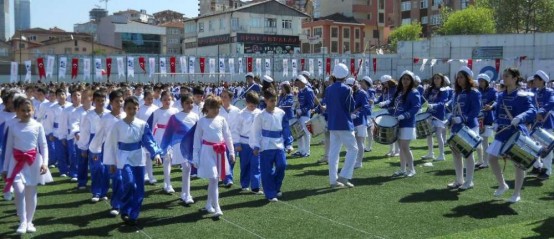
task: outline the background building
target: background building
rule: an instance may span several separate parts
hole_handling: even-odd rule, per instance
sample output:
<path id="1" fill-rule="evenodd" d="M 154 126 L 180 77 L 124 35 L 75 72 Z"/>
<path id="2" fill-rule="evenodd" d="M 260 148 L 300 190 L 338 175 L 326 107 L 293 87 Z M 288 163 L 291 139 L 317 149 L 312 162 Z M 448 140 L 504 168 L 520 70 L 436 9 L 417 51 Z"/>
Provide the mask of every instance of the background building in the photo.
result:
<path id="1" fill-rule="evenodd" d="M 241 7 L 248 4 L 248 2 L 244 2 L 239 0 L 199 0 L 198 7 L 199 15 L 197 16 L 203 16 L 215 13 L 227 11 Z"/>
<path id="2" fill-rule="evenodd" d="M 399 10 L 400 12 L 398 21 L 399 25 L 408 24 L 415 21 L 422 23 L 424 37 L 429 37 L 433 35 L 433 31 L 437 29 L 442 22 L 442 20 L 440 12 L 443 7 L 447 7 L 455 11 L 467 8 L 470 4 L 474 4 L 474 0 L 405 0 L 401 0 Z"/>
<path id="3" fill-rule="evenodd" d="M 0 0 L 0 41 L 7 41 L 13 35 L 14 29 L 14 17 L 13 13 L 14 11 L 14 7 L 13 0 Z"/>
<path id="4" fill-rule="evenodd" d="M 102 18 L 98 26 L 97 34 L 98 40 L 101 44 L 121 49 L 127 53 L 135 53 L 158 54 L 163 53 L 162 50 L 165 40 L 166 29 L 163 27 L 147 24 L 136 21 L 130 20 L 126 14 L 119 14 Z M 133 19 L 137 19 L 135 17 L 131 16 Z"/>
<path id="5" fill-rule="evenodd" d="M 165 44 L 162 49 L 162 54 L 182 54 L 182 42 L 184 39 L 184 22 L 168 22 L 158 26 L 165 27 L 166 31 L 166 39 Z"/>
<path id="6" fill-rule="evenodd" d="M 362 53 L 364 50 L 364 32 L 365 25 L 360 23 L 353 17 L 347 17 L 339 13 L 337 13 L 332 15 L 316 19 L 310 22 L 306 22 L 302 23 L 302 28 L 308 37 L 302 40 L 302 53 L 310 53 L 353 54 Z"/>
<path id="7" fill-rule="evenodd" d="M 163 24 L 169 22 L 182 22 L 186 19 L 184 15 L 182 13 L 170 10 L 164 10 L 166 11 L 162 11 L 154 13 L 153 16 L 155 20 L 156 24 Z"/>
<path id="8" fill-rule="evenodd" d="M 14 10 L 15 22 L 15 30 L 31 29 L 31 0 L 15 0 Z"/>

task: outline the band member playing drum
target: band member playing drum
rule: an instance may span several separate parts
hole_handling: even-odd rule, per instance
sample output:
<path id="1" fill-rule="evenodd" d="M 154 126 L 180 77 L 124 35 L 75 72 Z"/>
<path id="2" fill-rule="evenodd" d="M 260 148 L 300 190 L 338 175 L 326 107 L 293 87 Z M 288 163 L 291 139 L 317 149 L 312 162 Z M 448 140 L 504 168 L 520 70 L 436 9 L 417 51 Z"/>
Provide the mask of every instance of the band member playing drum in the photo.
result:
<path id="1" fill-rule="evenodd" d="M 458 72 L 456 76 L 455 91 L 455 95 L 452 104 L 451 131 L 454 134 L 460 130 L 464 125 L 473 131 L 477 133 L 479 132 L 478 122 L 477 118 L 481 108 L 481 95 L 477 89 L 477 85 L 473 79 L 473 72 L 468 67 L 464 66 Z M 473 177 L 475 165 L 474 164 L 473 154 L 469 154 L 465 159 L 466 176 L 464 181 L 462 154 L 454 149 L 452 152 L 456 177 L 455 182 L 448 184 L 448 188 L 465 190 L 468 189 L 473 188 Z"/>
<path id="2" fill-rule="evenodd" d="M 242 93 L 238 98 L 239 99 L 243 99 L 247 92 L 253 91 L 260 95 L 261 91 L 261 88 L 259 84 L 254 80 L 254 75 L 252 72 L 248 72 L 245 76 L 247 85 L 246 86 L 245 90 Z"/>
<path id="3" fill-rule="evenodd" d="M 284 111 L 285 111 L 285 117 L 289 122 L 294 116 L 294 112 L 293 108 L 294 102 L 294 97 L 292 93 L 292 88 L 290 84 L 290 82 L 286 81 L 280 83 L 280 94 L 278 102 L 278 107 Z"/>
<path id="4" fill-rule="evenodd" d="M 489 155 L 489 163 L 499 185 L 498 189 L 495 191 L 494 196 L 499 197 L 510 188 L 506 183 L 498 160 L 500 156 L 502 145 L 514 134 L 519 132 L 525 135 L 529 135 L 526 124 L 534 121 L 536 116 L 536 110 L 532 103 L 532 94 L 524 91 L 519 86 L 523 79 L 517 68 L 507 68 L 503 73 L 503 82 L 505 89 L 498 97 L 497 105 L 495 111 L 496 122 L 495 129 L 495 139 L 489 147 L 487 151 Z M 513 203 L 518 202 L 521 197 L 521 190 L 526 171 L 515 166 L 515 186 L 513 196 L 508 200 Z"/>
<path id="5" fill-rule="evenodd" d="M 323 142 L 324 146 L 324 155 L 320 159 L 315 162 L 317 163 L 328 163 L 329 161 L 330 137 L 330 135 L 329 130 L 326 130 L 324 134 Z M 328 76 L 330 77 L 326 77 L 323 86 L 322 102 L 325 102 L 326 95 L 325 92 L 326 88 L 328 87 L 335 82 L 335 80 L 333 76 Z M 318 113 L 322 114 L 325 119 L 326 122 L 328 122 L 328 115 L 326 111 L 324 110 L 324 106 L 320 104 L 316 109 L 316 113 Z"/>
<path id="6" fill-rule="evenodd" d="M 364 76 L 360 83 L 361 88 L 367 93 L 368 97 L 369 111 L 367 117 L 368 118 L 367 123 L 367 129 L 368 135 L 366 139 L 366 146 L 364 147 L 364 151 L 366 152 L 370 152 L 372 151 L 373 141 L 373 122 L 370 118 L 372 114 L 373 106 L 374 104 L 376 91 L 373 85 L 372 79 L 368 76 Z"/>
<path id="7" fill-rule="evenodd" d="M 540 70 L 535 73 L 533 80 L 533 85 L 535 89 L 534 93 L 535 95 L 533 102 L 537 110 L 536 121 L 535 125 L 551 132 L 554 127 L 554 118 L 551 112 L 554 107 L 554 91 L 550 88 L 546 87 L 546 83 L 549 82 L 549 77 L 544 71 Z M 552 172 L 552 159 L 554 154 L 551 150 L 545 157 L 540 160 L 537 160 L 534 166 L 532 173 L 538 174 L 537 177 L 542 180 L 548 179 Z"/>
<path id="8" fill-rule="evenodd" d="M 311 134 L 308 130 L 306 126 L 306 122 L 310 120 L 310 114 L 315 105 L 315 95 L 312 89 L 307 85 L 309 84 L 307 80 L 303 75 L 298 75 L 295 81 L 295 85 L 299 88 L 298 98 L 299 106 L 296 110 L 296 114 L 300 122 L 305 133 L 298 141 L 298 151 L 292 156 L 303 157 L 309 157 L 310 155 Z"/>
<path id="9" fill-rule="evenodd" d="M 355 129 L 355 133 L 358 150 L 356 161 L 354 168 L 362 168 L 362 161 L 364 153 L 364 143 L 367 136 L 367 116 L 369 113 L 369 101 L 367 93 L 359 86 L 354 78 L 348 78 L 345 83 L 351 87 L 352 87 L 354 100 L 355 100 L 355 111 L 351 115 Z"/>
<path id="10" fill-rule="evenodd" d="M 398 141 L 400 153 L 400 170 L 394 173 L 392 177 L 413 177 L 416 173 L 413 161 L 413 155 L 410 149 L 410 142 L 416 138 L 415 120 L 415 116 L 421 107 L 421 97 L 416 87 L 415 80 L 415 75 L 410 71 L 404 71 L 401 75 L 399 84 L 397 90 L 389 104 L 389 112 L 399 120 L 399 132 Z M 405 170 L 407 166 L 409 170 Z"/>
<path id="11" fill-rule="evenodd" d="M 380 79 L 380 80 L 382 87 L 381 94 L 376 102 L 379 106 L 379 107 L 383 108 L 387 105 L 390 105 L 392 99 L 394 95 L 397 91 L 397 82 L 389 75 L 383 75 Z M 390 149 L 386 156 L 390 156 L 390 157 L 399 155 L 399 148 L 398 143 L 394 143 L 390 145 Z"/>
<path id="12" fill-rule="evenodd" d="M 423 94 L 428 103 L 428 112 L 430 112 L 432 116 L 432 124 L 435 129 L 436 134 L 439 148 L 439 157 L 435 160 L 440 161 L 445 161 L 444 152 L 444 146 L 446 135 L 445 124 L 446 118 L 446 114 L 445 105 L 448 100 L 448 94 L 444 77 L 444 75 L 440 74 L 435 74 L 429 87 Z M 434 155 L 433 150 L 433 140 L 432 135 L 427 137 L 428 150 L 428 154 L 421 158 L 428 159 L 435 159 Z"/>
<path id="13" fill-rule="evenodd" d="M 475 165 L 476 168 L 481 169 L 488 168 L 489 163 L 487 155 L 484 153 L 487 151 L 489 144 L 489 137 L 492 136 L 492 126 L 494 122 L 494 118 L 493 109 L 495 108 L 497 99 L 497 93 L 495 89 L 490 85 L 491 81 L 489 76 L 486 74 L 479 74 L 477 78 L 479 86 L 479 92 L 481 93 L 482 113 L 482 126 L 480 121 L 480 135 L 483 140 L 480 146 L 478 146 L 477 151 L 478 161 Z"/>

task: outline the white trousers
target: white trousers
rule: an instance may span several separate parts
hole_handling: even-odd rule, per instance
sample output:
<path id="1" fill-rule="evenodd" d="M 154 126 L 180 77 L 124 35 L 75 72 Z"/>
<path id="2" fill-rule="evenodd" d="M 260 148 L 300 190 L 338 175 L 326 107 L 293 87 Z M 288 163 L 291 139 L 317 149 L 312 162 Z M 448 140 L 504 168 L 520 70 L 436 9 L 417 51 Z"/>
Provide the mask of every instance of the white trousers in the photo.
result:
<path id="1" fill-rule="evenodd" d="M 331 130 L 330 133 L 329 158 L 329 176 L 330 184 L 336 184 L 338 176 L 339 155 L 343 144 L 346 148 L 346 155 L 345 162 L 339 176 L 351 180 L 358 152 L 358 148 L 355 136 L 353 131 L 339 131 Z"/>
<path id="2" fill-rule="evenodd" d="M 305 123 L 311 119 L 308 117 L 300 117 L 299 120 L 303 130 L 304 130 L 305 134 L 304 136 L 298 139 L 298 147 L 300 148 L 297 150 L 303 154 L 310 154 L 311 134 L 308 130 Z"/>

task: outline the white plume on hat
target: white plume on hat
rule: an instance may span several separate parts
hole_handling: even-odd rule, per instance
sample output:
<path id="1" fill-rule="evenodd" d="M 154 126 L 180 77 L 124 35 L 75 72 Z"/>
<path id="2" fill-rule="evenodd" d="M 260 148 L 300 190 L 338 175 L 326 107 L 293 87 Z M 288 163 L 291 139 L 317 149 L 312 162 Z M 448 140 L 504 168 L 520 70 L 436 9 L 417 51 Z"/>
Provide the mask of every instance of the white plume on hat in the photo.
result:
<path id="1" fill-rule="evenodd" d="M 306 71 L 301 71 L 300 74 L 305 76 L 306 77 L 310 78 L 311 76 L 310 72 Z"/>
<path id="2" fill-rule="evenodd" d="M 473 78 L 473 72 L 470 68 L 466 66 L 462 66 L 459 70 L 458 72 L 463 72 L 468 73 L 466 74 L 470 76 L 469 77 Z"/>
<path id="3" fill-rule="evenodd" d="M 263 81 L 270 83 L 272 83 L 274 81 L 273 78 L 269 77 L 271 76 L 265 75 L 263 77 Z"/>
<path id="4" fill-rule="evenodd" d="M 253 79 L 254 75 L 252 72 L 248 72 L 245 76 L 245 78 L 248 77 L 252 77 Z"/>
<path id="5" fill-rule="evenodd" d="M 298 75 L 295 80 L 297 81 L 301 81 L 302 83 L 307 85 L 308 83 L 307 79 L 302 75 Z"/>
<path id="6" fill-rule="evenodd" d="M 362 79 L 362 80 L 367 82 L 368 84 L 372 84 L 372 79 L 368 76 L 364 76 Z"/>
<path id="7" fill-rule="evenodd" d="M 388 75 L 384 75 L 380 77 L 380 81 L 383 83 L 387 82 L 388 81 L 392 80 L 392 76 Z"/>
<path id="8" fill-rule="evenodd" d="M 408 70 L 404 70 L 406 71 L 402 72 L 401 77 L 405 76 L 403 75 L 409 75 L 414 81 L 415 79 L 415 74 L 412 72 Z"/>
<path id="9" fill-rule="evenodd" d="M 333 74 L 332 74 L 335 78 L 340 79 L 344 79 L 349 75 L 349 71 L 347 66 L 345 64 L 341 63 L 340 63 L 336 65 L 335 65 L 333 69 Z"/>
<path id="10" fill-rule="evenodd" d="M 352 86 L 354 85 L 356 81 L 353 77 L 350 77 L 346 79 L 345 84 Z"/>

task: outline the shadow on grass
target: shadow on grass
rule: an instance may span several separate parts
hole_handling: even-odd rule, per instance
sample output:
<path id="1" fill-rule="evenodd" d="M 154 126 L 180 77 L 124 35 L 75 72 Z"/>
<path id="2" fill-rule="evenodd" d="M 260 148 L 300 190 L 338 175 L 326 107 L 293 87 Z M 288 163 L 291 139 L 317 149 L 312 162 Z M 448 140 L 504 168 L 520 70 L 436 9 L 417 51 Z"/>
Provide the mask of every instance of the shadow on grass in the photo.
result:
<path id="1" fill-rule="evenodd" d="M 530 237 L 526 237 L 523 239 L 534 239 L 549 238 L 553 238 L 554 236 L 554 217 L 552 217 L 547 219 L 529 224 L 530 225 L 538 225 L 536 224 L 543 223 L 536 227 L 537 228 L 532 229 L 533 231 L 539 234 L 540 235 Z"/>
<path id="2" fill-rule="evenodd" d="M 78 237 L 80 238 L 89 236 L 94 237 L 113 237 L 110 232 L 117 230 L 118 232 L 127 234 L 136 233 L 137 229 L 136 227 L 132 227 L 126 226 L 120 223 L 111 224 L 100 227 L 88 228 L 82 228 L 75 230 L 56 231 L 45 234 L 38 235 L 33 238 L 43 238 L 47 239 L 54 238 L 74 238 Z"/>
<path id="3" fill-rule="evenodd" d="M 448 201 L 457 201 L 459 193 L 458 191 L 454 191 L 447 189 L 430 189 L 423 192 L 417 192 L 407 196 L 399 200 L 399 202 L 404 203 L 413 203 L 425 202 Z"/>
<path id="4" fill-rule="evenodd" d="M 57 204 L 50 203 L 46 204 L 41 204 L 37 205 L 37 210 L 45 210 L 58 209 L 73 208 L 77 208 L 88 205 L 92 205 L 93 204 L 90 199 L 84 199 L 84 200 L 69 202 L 65 202 Z"/>
<path id="5" fill-rule="evenodd" d="M 301 170 L 310 167 L 317 167 L 321 165 L 314 160 L 313 162 L 309 162 L 297 164 L 288 164 L 287 166 L 287 170 Z"/>
<path id="6" fill-rule="evenodd" d="M 73 215 L 66 217 L 47 217 L 39 218 L 34 220 L 34 224 L 38 226 L 49 226 L 57 224 L 62 225 L 74 225 L 83 228 L 87 227 L 92 221 L 101 220 L 107 220 L 113 218 L 109 213 L 108 210 L 101 210 L 91 214 Z"/>
<path id="7" fill-rule="evenodd" d="M 293 175 L 297 177 L 314 176 L 328 176 L 329 174 L 329 170 L 327 169 L 323 169 L 319 170 L 308 170 L 302 171 L 298 174 Z"/>
<path id="8" fill-rule="evenodd" d="M 454 218 L 467 216 L 476 219 L 485 219 L 496 218 L 500 216 L 506 216 L 519 215 L 516 211 L 509 206 L 512 205 L 508 202 L 491 200 L 489 201 L 476 203 L 474 204 L 457 206 L 451 210 L 452 212 L 443 216 L 449 218 Z"/>
<path id="9" fill-rule="evenodd" d="M 298 200 L 314 196 L 318 196 L 326 194 L 335 192 L 339 190 L 349 190 L 347 189 L 333 189 L 329 187 L 324 188 L 304 189 L 292 191 L 284 191 L 283 193 L 283 197 L 278 200 L 289 201 L 291 201 Z M 268 201 L 266 200 L 264 199 L 264 201 Z"/>
<path id="10" fill-rule="evenodd" d="M 540 198 L 540 200 L 542 200 L 549 201 L 554 200 L 554 192 L 549 192 L 544 194 L 546 194 L 546 196 Z M 554 224 L 552 224 L 553 225 L 554 227 Z"/>
<path id="11" fill-rule="evenodd" d="M 446 169 L 442 170 L 435 170 L 424 172 L 428 174 L 433 174 L 435 176 L 451 176 L 455 175 L 455 170 L 453 169 Z"/>
<path id="12" fill-rule="evenodd" d="M 378 185 L 382 185 L 388 182 L 393 181 L 398 179 L 400 178 L 396 178 L 389 176 L 375 176 L 377 177 L 361 178 L 353 178 L 351 181 L 354 185 L 359 186 L 365 186 Z"/>

